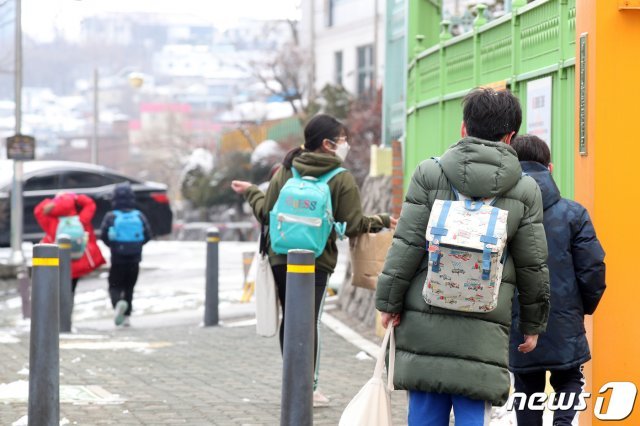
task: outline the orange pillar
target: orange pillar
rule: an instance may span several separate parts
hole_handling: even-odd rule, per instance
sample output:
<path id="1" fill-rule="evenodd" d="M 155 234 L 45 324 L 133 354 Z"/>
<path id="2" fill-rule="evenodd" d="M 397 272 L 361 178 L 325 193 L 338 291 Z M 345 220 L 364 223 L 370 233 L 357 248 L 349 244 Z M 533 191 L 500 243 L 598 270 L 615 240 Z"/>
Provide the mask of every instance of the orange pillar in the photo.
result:
<path id="1" fill-rule="evenodd" d="M 588 319 L 587 325 L 591 330 L 592 360 L 587 378 L 592 394 L 590 413 L 583 416 L 580 424 L 587 424 L 600 386 L 613 381 L 630 381 L 640 388 L 640 310 L 637 305 L 640 298 L 640 265 L 639 255 L 640 228 L 640 115 L 640 10 L 619 10 L 618 5 L 625 2 L 613 0 L 577 0 L 576 45 L 576 124 L 575 199 L 588 208 L 600 239 L 606 252 L 607 276 L 607 291 L 591 323 Z M 587 33 L 586 80 L 586 116 L 587 156 L 579 153 L 580 124 L 580 38 L 581 33 Z M 618 424 L 640 425 L 640 397 L 631 416 Z M 605 423 L 592 416 L 593 424 Z M 604 395 L 610 397 L 610 391 Z"/>

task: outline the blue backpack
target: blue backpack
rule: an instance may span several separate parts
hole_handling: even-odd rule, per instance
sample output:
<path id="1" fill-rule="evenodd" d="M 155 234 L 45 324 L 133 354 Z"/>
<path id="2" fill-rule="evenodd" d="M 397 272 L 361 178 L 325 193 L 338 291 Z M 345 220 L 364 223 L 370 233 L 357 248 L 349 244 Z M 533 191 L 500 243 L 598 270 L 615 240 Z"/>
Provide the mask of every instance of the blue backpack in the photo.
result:
<path id="1" fill-rule="evenodd" d="M 269 230 L 272 250 L 278 254 L 287 254 L 290 249 L 306 249 L 314 252 L 316 258 L 322 254 L 332 230 L 335 229 L 340 239 L 344 237 L 347 223 L 338 223 L 334 220 L 332 207 L 331 196 L 328 183 L 333 177 L 346 170 L 339 167 L 317 178 L 309 176 L 302 177 L 296 169 L 292 167 L 293 177 L 288 180 L 283 187 L 273 208 L 270 213 Z"/>
<path id="2" fill-rule="evenodd" d="M 76 260 L 82 258 L 88 241 L 88 235 L 83 226 L 78 215 L 74 215 L 70 216 L 61 216 L 57 219 L 59 220 L 56 230 L 56 242 L 63 233 L 71 239 L 71 251 L 70 255 L 71 259 Z"/>
<path id="3" fill-rule="evenodd" d="M 126 255 L 138 254 L 142 249 L 142 245 L 144 241 L 144 226 L 140 211 L 135 209 L 130 211 L 112 210 L 115 216 L 113 225 L 108 230 L 108 235 L 112 251 L 117 254 Z"/>

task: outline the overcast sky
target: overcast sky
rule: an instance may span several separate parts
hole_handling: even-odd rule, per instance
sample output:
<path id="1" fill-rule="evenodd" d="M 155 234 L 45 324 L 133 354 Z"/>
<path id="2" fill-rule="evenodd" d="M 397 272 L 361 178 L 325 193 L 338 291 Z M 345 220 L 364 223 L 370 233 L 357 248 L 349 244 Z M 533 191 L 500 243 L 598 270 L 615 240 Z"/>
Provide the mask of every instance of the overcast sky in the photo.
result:
<path id="1" fill-rule="evenodd" d="M 56 27 L 73 38 L 78 34 L 80 21 L 83 17 L 108 12 L 149 12 L 165 14 L 192 14 L 223 28 L 230 26 L 239 19 L 245 18 L 262 19 L 299 18 L 299 13 L 296 6 L 301 0 L 22 0 L 23 18 L 23 28 L 26 33 L 42 41 L 46 41 L 51 38 Z"/>

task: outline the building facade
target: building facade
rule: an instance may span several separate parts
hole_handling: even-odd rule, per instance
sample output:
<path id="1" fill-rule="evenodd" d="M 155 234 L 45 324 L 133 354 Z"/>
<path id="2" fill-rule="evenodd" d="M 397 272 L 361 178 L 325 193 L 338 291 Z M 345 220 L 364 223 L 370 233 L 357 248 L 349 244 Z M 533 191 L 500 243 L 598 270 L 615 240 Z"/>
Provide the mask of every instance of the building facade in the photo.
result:
<path id="1" fill-rule="evenodd" d="M 304 0 L 302 4 L 302 14 L 300 26 L 300 41 L 302 46 L 307 49 L 312 59 L 308 78 L 313 82 L 313 87 L 317 93 L 326 85 L 340 85 L 353 95 L 367 96 L 382 86 L 384 72 L 386 0 Z"/>

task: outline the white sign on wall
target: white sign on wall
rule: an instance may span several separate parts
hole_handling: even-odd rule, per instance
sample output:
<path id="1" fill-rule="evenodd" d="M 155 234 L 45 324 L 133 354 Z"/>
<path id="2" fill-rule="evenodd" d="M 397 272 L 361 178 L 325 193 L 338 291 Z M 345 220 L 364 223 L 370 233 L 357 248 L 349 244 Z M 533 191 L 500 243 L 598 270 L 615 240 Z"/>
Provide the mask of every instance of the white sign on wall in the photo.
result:
<path id="1" fill-rule="evenodd" d="M 552 77 L 548 76 L 543 78 L 527 82 L 527 118 L 526 129 L 527 133 L 537 136 L 543 140 L 551 147 L 552 100 Z"/>

